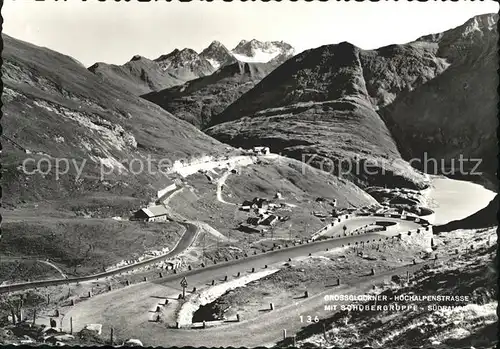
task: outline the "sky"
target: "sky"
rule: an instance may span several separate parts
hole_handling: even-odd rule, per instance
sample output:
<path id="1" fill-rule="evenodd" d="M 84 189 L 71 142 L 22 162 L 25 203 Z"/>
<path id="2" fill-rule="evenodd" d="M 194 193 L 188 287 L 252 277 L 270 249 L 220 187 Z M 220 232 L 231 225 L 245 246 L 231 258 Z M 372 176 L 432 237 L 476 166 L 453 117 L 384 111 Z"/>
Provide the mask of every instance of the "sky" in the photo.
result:
<path id="1" fill-rule="evenodd" d="M 404 1 L 358 2 L 331 1 L 325 2 L 293 2 L 286 0 L 279 2 L 224 2 L 220 0 L 209 2 L 194 0 L 189 3 L 159 1 L 142 4 L 136 0 L 125 2 L 89 0 L 47 1 L 4 0 L 2 15 L 4 19 L 3 32 L 16 38 L 72 56 L 88 67 L 96 62 L 123 64 L 137 54 L 153 59 L 176 48 L 191 48 L 199 52 L 214 40 L 218 40 L 230 49 L 234 48 L 241 39 L 273 40 L 289 42 L 295 48 L 297 53 L 310 48 L 347 41 L 364 49 L 378 48 L 385 45 L 409 42 L 423 35 L 444 31 L 460 25 L 475 15 L 487 13 L 498 12 L 498 3 L 491 1 L 429 2 L 425 3 Z"/>

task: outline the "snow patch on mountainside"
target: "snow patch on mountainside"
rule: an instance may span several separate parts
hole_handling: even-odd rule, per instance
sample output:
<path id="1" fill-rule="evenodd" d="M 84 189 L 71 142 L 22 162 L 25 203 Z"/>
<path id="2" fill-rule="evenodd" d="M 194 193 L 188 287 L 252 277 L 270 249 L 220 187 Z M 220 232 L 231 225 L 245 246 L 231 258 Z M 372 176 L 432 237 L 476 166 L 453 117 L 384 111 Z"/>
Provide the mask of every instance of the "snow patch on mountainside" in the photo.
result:
<path id="1" fill-rule="evenodd" d="M 221 63 L 213 59 L 207 58 L 205 59 L 215 68 L 213 69 L 218 69 L 221 65 Z"/>
<path id="2" fill-rule="evenodd" d="M 256 52 L 254 56 L 250 57 L 243 55 L 235 53 L 232 53 L 234 57 L 238 60 L 242 62 L 249 63 L 264 63 L 268 62 L 278 56 L 279 52 Z"/>

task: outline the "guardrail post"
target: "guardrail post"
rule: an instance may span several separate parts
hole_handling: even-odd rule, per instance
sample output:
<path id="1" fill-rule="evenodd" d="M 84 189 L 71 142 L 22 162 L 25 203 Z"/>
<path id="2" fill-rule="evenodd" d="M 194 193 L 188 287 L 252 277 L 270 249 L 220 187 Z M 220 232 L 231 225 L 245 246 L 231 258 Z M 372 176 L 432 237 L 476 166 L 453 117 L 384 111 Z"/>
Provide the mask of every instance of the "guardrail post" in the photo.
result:
<path id="1" fill-rule="evenodd" d="M 206 322 L 207 321 L 203 320 L 203 325 L 202 325 L 205 330 L 206 327 Z"/>
<path id="2" fill-rule="evenodd" d="M 374 268 L 371 268 L 371 275 L 375 275 L 375 271 Z"/>
<path id="3" fill-rule="evenodd" d="M 236 314 L 236 321 L 239 322 L 240 322 L 240 314 Z"/>
<path id="4" fill-rule="evenodd" d="M 283 329 L 283 340 L 286 340 L 287 336 L 287 334 L 286 329 Z"/>
<path id="5" fill-rule="evenodd" d="M 92 296 L 92 291 L 88 291 L 88 298 L 91 298 Z"/>
<path id="6" fill-rule="evenodd" d="M 274 310 L 274 304 L 272 303 L 270 303 L 270 310 Z"/>
<path id="7" fill-rule="evenodd" d="M 237 274 L 237 277 L 240 277 L 241 273 L 239 271 Z"/>
<path id="8" fill-rule="evenodd" d="M 228 276 L 227 275 L 224 277 L 224 281 L 227 281 L 228 280 Z"/>
<path id="9" fill-rule="evenodd" d="M 182 299 L 183 298 L 181 293 L 180 295 L 179 293 L 178 298 L 178 299 Z"/>
<path id="10" fill-rule="evenodd" d="M 413 259 L 413 265 L 416 265 L 417 264 L 415 259 Z"/>
<path id="11" fill-rule="evenodd" d="M 163 275 L 160 271 L 159 276 L 160 279 L 161 277 L 162 279 Z"/>
<path id="12" fill-rule="evenodd" d="M 129 286 L 130 285 L 130 281 L 128 280 L 126 280 L 126 285 Z"/>
<path id="13" fill-rule="evenodd" d="M 337 278 L 337 286 L 340 286 L 341 282 L 340 278 Z"/>
<path id="14" fill-rule="evenodd" d="M 75 304 L 74 298 L 73 300 L 72 298 L 70 302 L 71 306 L 74 306 Z"/>
<path id="15" fill-rule="evenodd" d="M 148 281 L 147 280 L 147 277 L 145 275 L 144 277 L 144 282 Z"/>
<path id="16" fill-rule="evenodd" d="M 239 259 L 238 255 L 236 255 L 235 258 L 237 261 Z"/>
<path id="17" fill-rule="evenodd" d="M 111 291 L 112 289 L 112 285 L 108 285 L 108 291 Z"/>
<path id="18" fill-rule="evenodd" d="M 255 272 L 255 268 L 253 266 L 251 272 L 254 273 Z"/>
<path id="19" fill-rule="evenodd" d="M 212 280 L 211 284 L 212 286 L 215 285 L 215 280 Z"/>
<path id="20" fill-rule="evenodd" d="M 308 298 L 309 296 L 309 294 L 307 290 L 304 292 L 304 298 Z"/>
<path id="21" fill-rule="evenodd" d="M 176 329 L 180 329 L 180 323 L 178 322 L 176 322 Z"/>
<path id="22" fill-rule="evenodd" d="M 309 252 L 308 256 L 312 256 L 311 252 L 310 254 Z"/>
<path id="23" fill-rule="evenodd" d="M 192 269 L 191 265 L 188 265 L 188 270 L 192 270 Z"/>
<path id="24" fill-rule="evenodd" d="M 203 263 L 201 263 L 201 267 L 204 268 L 205 266 L 205 264 Z"/>
<path id="25" fill-rule="evenodd" d="M 268 268 L 268 267 L 267 263 L 264 267 L 264 268 Z"/>
<path id="26" fill-rule="evenodd" d="M 290 258 L 288 258 L 288 262 L 291 262 L 293 260 Z"/>
<path id="27" fill-rule="evenodd" d="M 157 306 L 156 309 L 155 313 L 156 311 L 156 313 L 161 312 L 161 310 L 160 306 Z"/>
<path id="28" fill-rule="evenodd" d="M 169 300 L 167 299 L 166 298 L 164 306 L 165 305 L 166 307 L 169 303 Z"/>
<path id="29" fill-rule="evenodd" d="M 196 287 L 193 287 L 192 292 L 192 293 L 196 292 Z"/>

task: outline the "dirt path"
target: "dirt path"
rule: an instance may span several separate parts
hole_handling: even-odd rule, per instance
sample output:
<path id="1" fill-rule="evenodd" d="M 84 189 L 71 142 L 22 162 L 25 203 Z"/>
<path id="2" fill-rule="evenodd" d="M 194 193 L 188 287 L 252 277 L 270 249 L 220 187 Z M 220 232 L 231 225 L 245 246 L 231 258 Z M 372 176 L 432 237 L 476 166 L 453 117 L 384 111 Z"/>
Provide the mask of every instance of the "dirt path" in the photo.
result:
<path id="1" fill-rule="evenodd" d="M 217 184 L 217 193 L 216 191 L 217 199 L 218 201 L 225 204 L 230 205 L 236 206 L 238 204 L 228 202 L 223 199 L 222 194 L 222 189 L 225 184 L 226 181 L 234 167 L 230 168 L 218 179 Z"/>
<path id="2" fill-rule="evenodd" d="M 58 267 L 49 261 L 47 260 L 38 260 L 38 262 L 40 262 L 50 266 L 54 269 L 58 271 L 61 275 L 62 277 L 66 279 L 68 278 L 66 274 Z"/>

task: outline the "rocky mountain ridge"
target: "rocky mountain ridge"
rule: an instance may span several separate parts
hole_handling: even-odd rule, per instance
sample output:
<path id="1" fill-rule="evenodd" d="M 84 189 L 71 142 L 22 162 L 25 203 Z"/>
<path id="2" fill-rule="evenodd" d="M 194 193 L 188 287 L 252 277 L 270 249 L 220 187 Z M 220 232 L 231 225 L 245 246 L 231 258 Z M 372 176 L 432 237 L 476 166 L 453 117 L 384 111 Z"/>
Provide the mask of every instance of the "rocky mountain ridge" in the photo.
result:
<path id="1" fill-rule="evenodd" d="M 190 48 L 176 49 L 169 53 L 152 60 L 136 54 L 131 60 L 123 65 L 108 64 L 99 62 L 89 67 L 90 71 L 99 76 L 108 83 L 125 90 L 135 95 L 139 95 L 180 85 L 188 81 L 211 75 L 220 68 L 238 62 L 266 63 L 272 61 L 274 65 L 278 65 L 293 55 L 294 51 L 290 45 L 283 42 L 261 42 L 255 39 L 250 41 L 243 40 L 231 51 L 218 41 L 214 41 L 199 54 Z"/>
<path id="2" fill-rule="evenodd" d="M 167 111 L 171 112 L 177 117 L 191 123 L 200 129 L 205 127 L 211 122 L 212 118 L 220 113 L 229 105 L 235 101 L 242 95 L 253 87 L 263 78 L 279 65 L 273 62 L 263 63 L 246 63 L 237 61 L 222 67 L 214 74 L 186 82 L 182 85 L 169 88 L 140 96 L 160 106 Z"/>
<path id="3" fill-rule="evenodd" d="M 496 56 L 498 35 L 495 24 L 499 21 L 497 14 L 487 14 L 473 18 L 461 26 L 440 34 L 430 35 L 404 45 L 391 45 L 374 50 L 363 50 L 345 42 L 309 50 L 293 57 L 278 67 L 253 88 L 213 118 L 207 133 L 224 142 L 237 146 L 269 145 L 272 150 L 299 159 L 309 158 L 316 167 L 326 167 L 339 173 L 342 166 L 353 168 L 366 162 L 378 164 L 368 167 L 377 169 L 377 173 L 385 172 L 384 176 L 368 175 L 366 169 L 349 171 L 348 177 L 361 186 L 402 186 L 417 188 L 426 186 L 424 177 L 412 168 L 407 161 L 412 161 L 412 166 L 425 170 L 416 163 L 424 160 L 424 153 L 442 160 L 449 166 L 449 161 L 460 153 L 484 159 L 481 171 L 494 174 L 496 147 L 496 107 L 497 65 Z"/>

